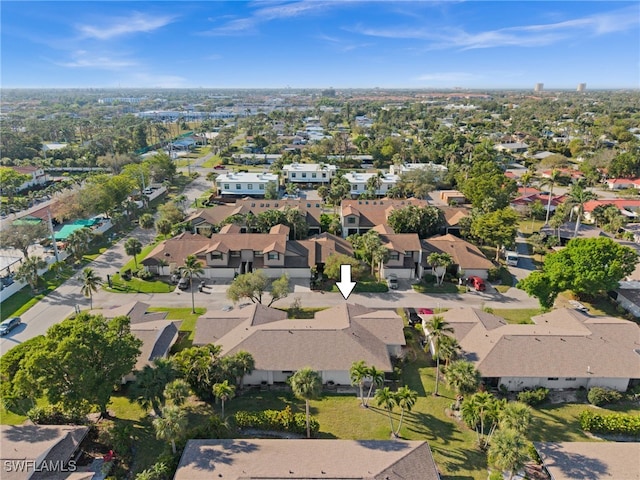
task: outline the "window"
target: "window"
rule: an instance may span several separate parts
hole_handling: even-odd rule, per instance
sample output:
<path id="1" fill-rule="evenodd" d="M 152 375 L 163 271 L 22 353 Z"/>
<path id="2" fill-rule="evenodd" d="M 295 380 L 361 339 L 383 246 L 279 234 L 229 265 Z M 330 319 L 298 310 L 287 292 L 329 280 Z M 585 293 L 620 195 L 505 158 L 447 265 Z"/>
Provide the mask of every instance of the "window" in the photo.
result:
<path id="1" fill-rule="evenodd" d="M 231 251 L 230 254 L 231 257 L 240 257 L 240 251 Z"/>
<path id="2" fill-rule="evenodd" d="M 279 253 L 277 252 L 269 252 L 268 255 L 268 260 L 275 260 L 279 259 Z"/>
<path id="3" fill-rule="evenodd" d="M 260 184 L 259 187 L 260 190 L 265 190 L 265 186 L 264 184 Z"/>
<path id="4" fill-rule="evenodd" d="M 224 187 L 223 187 L 225 190 L 229 190 L 230 188 L 230 184 L 224 184 Z"/>
<path id="5" fill-rule="evenodd" d="M 222 253 L 220 252 L 212 252 L 211 255 L 211 259 L 214 260 L 221 260 L 222 258 Z"/>
<path id="6" fill-rule="evenodd" d="M 560 379 L 557 377 L 548 377 L 547 380 L 550 381 L 557 381 Z"/>
<path id="7" fill-rule="evenodd" d="M 296 178 L 296 173 L 294 172 L 291 173 L 291 178 Z"/>
<path id="8" fill-rule="evenodd" d="M 351 216 L 350 216 L 348 217 L 347 218 L 347 223 L 350 224 L 355 224 L 355 217 Z"/>
<path id="9" fill-rule="evenodd" d="M 253 190 L 253 184 L 248 184 L 247 187 L 249 190 Z"/>
<path id="10" fill-rule="evenodd" d="M 312 178 L 317 178 L 317 174 L 316 173 L 312 173 Z"/>
<path id="11" fill-rule="evenodd" d="M 575 381 L 576 379 L 576 377 L 569 377 L 565 378 L 565 381 Z"/>
<path id="12" fill-rule="evenodd" d="M 405 257 L 408 258 L 413 257 L 413 252 L 411 251 L 406 251 L 405 253 Z"/>
<path id="13" fill-rule="evenodd" d="M 391 253 L 390 251 L 389 258 L 391 260 L 399 260 L 399 252 L 393 251 Z"/>
<path id="14" fill-rule="evenodd" d="M 236 184 L 236 190 L 241 190 L 242 186 L 241 184 Z"/>
<path id="15" fill-rule="evenodd" d="M 255 258 L 263 257 L 264 255 L 265 254 L 261 251 L 254 251 L 253 253 Z"/>
<path id="16" fill-rule="evenodd" d="M 359 185 L 355 184 L 353 185 L 352 186 L 352 191 L 356 191 L 358 190 L 358 186 Z"/>
<path id="17" fill-rule="evenodd" d="M 327 175 L 324 171 L 322 174 L 322 178 L 326 178 Z"/>
<path id="18" fill-rule="evenodd" d="M 302 174 L 302 178 L 306 178 L 307 176 L 307 175 L 304 171 Z"/>

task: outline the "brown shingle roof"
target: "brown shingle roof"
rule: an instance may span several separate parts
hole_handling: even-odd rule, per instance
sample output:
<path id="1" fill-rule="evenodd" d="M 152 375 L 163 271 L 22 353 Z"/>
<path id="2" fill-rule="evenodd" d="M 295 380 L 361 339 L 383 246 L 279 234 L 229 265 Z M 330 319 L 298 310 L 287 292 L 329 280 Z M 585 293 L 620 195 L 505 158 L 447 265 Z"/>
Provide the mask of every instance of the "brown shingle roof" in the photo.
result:
<path id="1" fill-rule="evenodd" d="M 238 439 L 219 440 L 188 440 L 175 475 L 174 480 L 194 480 L 220 478 L 229 480 L 272 479 L 321 479 L 401 480 L 405 479 L 438 480 L 439 476 L 428 443 L 421 441 L 330 440 Z"/>
<path id="2" fill-rule="evenodd" d="M 341 216 L 358 214 L 360 217 L 359 226 L 372 228 L 377 225 L 385 224 L 389 215 L 393 210 L 411 205 L 420 206 L 428 206 L 427 200 L 421 200 L 413 198 L 407 199 L 395 199 L 383 198 L 376 200 L 343 200 L 341 203 Z"/>
<path id="3" fill-rule="evenodd" d="M 174 263 L 179 267 L 184 265 L 185 258 L 189 255 L 195 254 L 209 246 L 210 239 L 204 236 L 185 232 L 173 238 L 165 240 L 158 244 L 140 263 L 144 265 L 157 265 L 161 262 Z"/>
<path id="4" fill-rule="evenodd" d="M 427 257 L 432 253 L 446 253 L 451 255 L 455 264 L 459 265 L 460 268 L 473 270 L 480 269 L 488 269 L 493 268 L 492 262 L 486 258 L 478 248 L 470 243 L 451 234 L 447 234 L 422 240 L 422 245 L 425 252 L 424 259 L 426 263 Z"/>
<path id="5" fill-rule="evenodd" d="M 317 313 L 314 319 L 304 320 L 299 319 L 289 320 L 284 312 L 259 305 L 230 312 L 212 312 L 198 319 L 193 344 L 200 345 L 215 343 L 221 346 L 223 354 L 232 354 L 243 349 L 254 356 L 257 370 L 297 370 L 306 366 L 321 370 L 348 370 L 354 361 L 362 360 L 384 371 L 392 371 L 387 345 L 405 345 L 402 320 L 396 313 L 388 310 L 378 311 L 358 305 L 343 304 Z"/>

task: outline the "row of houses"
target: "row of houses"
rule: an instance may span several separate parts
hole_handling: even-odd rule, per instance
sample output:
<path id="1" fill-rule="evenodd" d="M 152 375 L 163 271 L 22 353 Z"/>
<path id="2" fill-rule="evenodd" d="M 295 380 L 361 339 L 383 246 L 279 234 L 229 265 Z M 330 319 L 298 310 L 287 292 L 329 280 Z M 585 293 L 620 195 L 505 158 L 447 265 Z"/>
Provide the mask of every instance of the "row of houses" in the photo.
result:
<path id="1" fill-rule="evenodd" d="M 452 257 L 456 268 L 467 275 L 475 275 L 485 279 L 493 265 L 477 247 L 449 233 L 422 240 L 416 233 L 398 234 L 387 224 L 388 215 L 396 209 L 412 205 L 427 205 L 423 200 L 345 200 L 340 209 L 343 237 L 320 231 L 321 203 L 301 200 L 269 200 L 244 199 L 233 205 L 220 205 L 194 213 L 187 220 L 194 233 L 185 233 L 159 243 L 141 263 L 149 271 L 158 275 L 168 275 L 182 267 L 187 256 L 194 255 L 201 261 L 205 278 L 233 279 L 236 275 L 262 270 L 273 279 L 285 273 L 291 278 L 310 279 L 312 271 L 322 272 L 327 259 L 334 254 L 354 256 L 353 246 L 344 239 L 349 235 L 376 231 L 389 254 L 379 273 L 384 277 L 393 272 L 398 278 L 412 279 L 419 278 L 429 269 L 428 256 L 432 253 L 449 253 Z M 306 240 L 296 240 L 289 227 L 281 224 L 273 226 L 268 233 L 253 233 L 250 225 L 246 225 L 249 212 L 254 216 L 271 209 L 284 210 L 295 209 L 303 215 L 311 235 Z M 451 222 L 456 222 L 468 213 L 465 209 L 446 207 Z M 221 222 L 232 215 L 238 218 L 238 224 L 225 224 L 217 233 L 213 233 Z"/>

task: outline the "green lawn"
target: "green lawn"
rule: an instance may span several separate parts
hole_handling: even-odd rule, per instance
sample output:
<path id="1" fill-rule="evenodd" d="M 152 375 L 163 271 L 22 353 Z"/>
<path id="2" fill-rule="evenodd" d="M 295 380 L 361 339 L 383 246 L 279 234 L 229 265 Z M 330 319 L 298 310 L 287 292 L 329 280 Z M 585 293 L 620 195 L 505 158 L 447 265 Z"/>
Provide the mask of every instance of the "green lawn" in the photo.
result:
<path id="1" fill-rule="evenodd" d="M 103 284 L 103 288 L 108 291 L 114 293 L 167 293 L 172 292 L 175 288 L 175 286 L 159 280 L 152 281 L 148 281 L 133 277 L 128 281 L 123 279 L 120 274 L 116 274 L 111 277 L 112 286 L 110 289 L 106 283 Z"/>
<path id="2" fill-rule="evenodd" d="M 542 314 L 543 313 L 541 309 L 493 309 L 492 312 L 494 314 L 505 319 L 508 323 L 515 324 L 529 324 L 533 323 L 531 317 Z"/>
<path id="3" fill-rule="evenodd" d="M 444 282 L 442 285 L 438 286 L 434 284 L 426 284 L 420 281 L 420 283 L 412 285 L 413 290 L 419 293 L 440 294 L 462 293 L 466 293 L 466 288 L 450 282 Z"/>

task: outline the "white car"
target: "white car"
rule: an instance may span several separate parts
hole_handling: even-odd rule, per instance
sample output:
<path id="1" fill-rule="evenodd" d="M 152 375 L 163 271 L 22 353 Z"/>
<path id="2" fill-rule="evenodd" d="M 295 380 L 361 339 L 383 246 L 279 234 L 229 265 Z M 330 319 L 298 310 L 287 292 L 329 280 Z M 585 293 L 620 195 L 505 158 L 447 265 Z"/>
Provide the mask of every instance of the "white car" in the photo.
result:
<path id="1" fill-rule="evenodd" d="M 391 274 L 387 276 L 387 282 L 388 288 L 393 290 L 398 289 L 398 279 L 396 274 Z"/>
<path id="2" fill-rule="evenodd" d="M 574 300 L 571 300 L 567 303 L 573 308 L 584 313 L 588 313 L 589 311 L 588 307 L 579 302 Z"/>

